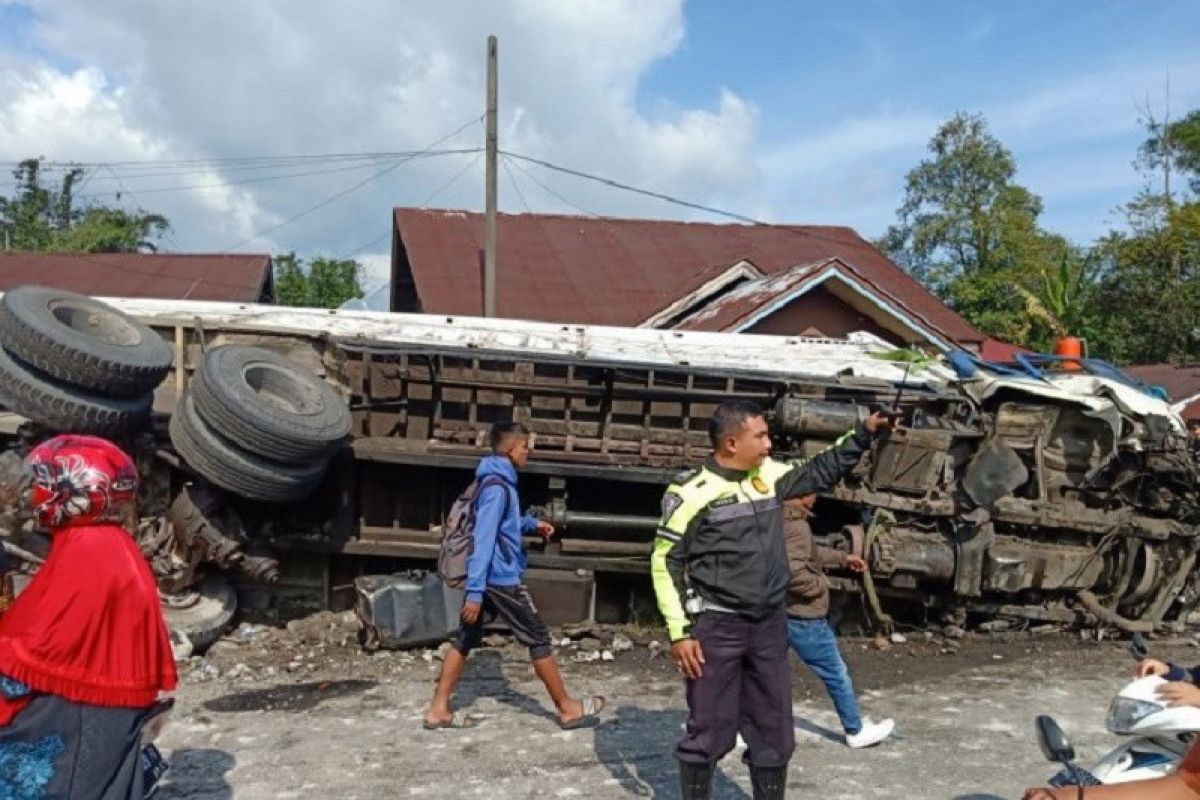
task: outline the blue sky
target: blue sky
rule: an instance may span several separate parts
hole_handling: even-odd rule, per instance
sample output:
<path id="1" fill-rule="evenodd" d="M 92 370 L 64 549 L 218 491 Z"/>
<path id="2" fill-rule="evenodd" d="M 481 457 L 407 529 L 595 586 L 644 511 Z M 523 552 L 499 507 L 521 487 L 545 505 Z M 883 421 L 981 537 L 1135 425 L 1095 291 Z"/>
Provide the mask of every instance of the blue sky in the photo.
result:
<path id="1" fill-rule="evenodd" d="M 216 0 L 146 4 L 143 0 L 0 0 L 0 162 L 40 155 L 62 162 L 215 159 L 249 156 L 419 150 L 461 128 L 444 147 L 480 147 L 484 38 L 494 32 L 501 40 L 501 147 L 768 221 L 852 226 L 869 238 L 884 232 L 902 198 L 905 173 L 921 160 L 938 125 L 958 110 L 982 113 L 1018 162 L 1018 180 L 1044 199 L 1043 225 L 1086 244 L 1120 222 L 1115 209 L 1137 192 L 1143 180 L 1130 163 L 1143 136 L 1136 105 L 1147 101 L 1161 113 L 1169 74 L 1175 113 L 1200 108 L 1200 2 L 741 2 L 662 0 L 355 0 L 353 15 L 325 0 Z M 176 176 L 147 176 L 130 167 L 98 168 L 88 177 L 87 192 L 165 213 L 173 222 L 170 249 L 262 251 L 361 257 L 382 281 L 388 256 L 389 209 L 400 204 L 480 209 L 483 168 L 476 154 L 414 160 L 354 189 L 372 167 L 258 183 L 229 183 L 240 174 L 217 161 Z M 509 167 L 500 176 L 501 210 L 698 219 L 719 219 L 533 167 Z M 0 173 L 0 195 L 12 185 Z"/>
<path id="2" fill-rule="evenodd" d="M 1087 242 L 1115 222 L 1112 210 L 1138 190 L 1142 180 L 1130 163 L 1142 138 L 1136 106 L 1147 99 L 1161 113 L 1169 75 L 1175 112 L 1200 106 L 1200 2 L 941 2 L 743 3 L 733 15 L 729 3 L 699 0 L 685 5 L 686 37 L 678 49 L 653 67 L 640 85 L 639 102 L 644 109 L 666 104 L 703 104 L 720 85 L 731 89 L 757 106 L 759 158 L 785 165 L 801 140 L 845 137 L 848 154 L 828 146 L 825 156 L 847 159 L 847 172 L 835 179 L 818 169 L 772 185 L 772 198 L 783 207 L 819 214 L 819 203 L 805 201 L 805 176 L 814 178 L 817 193 L 862 192 L 866 208 L 857 221 L 867 234 L 876 234 L 890 217 L 879 218 L 879 202 L 894 210 L 902 193 L 904 173 L 924 156 L 924 145 L 938 122 L 960 110 L 984 113 L 994 132 L 1016 155 L 1020 179 L 1045 199 L 1044 224 Z"/>

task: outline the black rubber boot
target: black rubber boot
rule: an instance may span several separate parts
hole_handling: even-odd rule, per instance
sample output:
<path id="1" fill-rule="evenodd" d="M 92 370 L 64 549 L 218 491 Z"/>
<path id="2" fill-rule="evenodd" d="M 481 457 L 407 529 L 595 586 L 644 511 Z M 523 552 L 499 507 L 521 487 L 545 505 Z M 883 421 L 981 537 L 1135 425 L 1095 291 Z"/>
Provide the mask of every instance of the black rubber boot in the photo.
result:
<path id="1" fill-rule="evenodd" d="M 679 761 L 681 796 L 681 800 L 709 800 L 710 796 L 714 763 L 692 763 Z"/>
<path id="2" fill-rule="evenodd" d="M 781 800 L 785 797 L 787 781 L 787 765 L 780 767 L 757 767 L 751 766 L 750 771 L 753 793 L 753 800 Z"/>

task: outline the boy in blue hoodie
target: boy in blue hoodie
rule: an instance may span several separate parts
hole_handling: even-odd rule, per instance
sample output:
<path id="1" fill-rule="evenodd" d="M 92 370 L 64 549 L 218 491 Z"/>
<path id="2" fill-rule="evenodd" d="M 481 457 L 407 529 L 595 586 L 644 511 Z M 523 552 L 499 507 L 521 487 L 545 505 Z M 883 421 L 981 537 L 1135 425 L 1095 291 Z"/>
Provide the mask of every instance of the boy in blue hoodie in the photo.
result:
<path id="1" fill-rule="evenodd" d="M 604 697 L 574 698 L 568 694 L 553 654 L 550 635 L 523 583 L 526 561 L 522 546 L 522 534 L 536 532 L 547 538 L 555 532 L 551 524 L 520 513 L 516 471 L 524 467 L 529 455 L 529 432 L 521 423 L 506 422 L 494 424 L 489 438 L 493 453 L 481 460 L 475 472 L 476 487 L 472 551 L 467 563 L 466 593 L 460 617 L 462 623 L 445 656 L 435 692 L 424 721 L 425 729 L 474 727 L 476 720 L 450 708 L 450 699 L 462 675 L 468 654 L 481 642 L 485 614 L 499 617 L 507 623 L 517 640 L 528 647 L 534 671 L 546 687 L 556 708 L 559 725 L 566 730 L 593 723 L 604 704 Z"/>

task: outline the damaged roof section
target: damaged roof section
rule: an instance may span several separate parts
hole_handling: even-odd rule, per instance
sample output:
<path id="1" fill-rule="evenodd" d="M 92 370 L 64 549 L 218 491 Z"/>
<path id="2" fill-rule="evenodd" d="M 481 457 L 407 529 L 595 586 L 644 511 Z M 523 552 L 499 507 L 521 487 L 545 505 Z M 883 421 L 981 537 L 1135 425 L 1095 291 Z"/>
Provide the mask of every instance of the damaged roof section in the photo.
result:
<path id="1" fill-rule="evenodd" d="M 936 323 L 852 265 L 839 258 L 829 258 L 803 264 L 772 274 L 746 280 L 699 308 L 676 325 L 679 329 L 732 332 L 750 332 L 758 324 L 816 288 L 820 287 L 876 324 L 906 342 L 931 342 L 944 351 L 953 346 L 954 337 Z"/>

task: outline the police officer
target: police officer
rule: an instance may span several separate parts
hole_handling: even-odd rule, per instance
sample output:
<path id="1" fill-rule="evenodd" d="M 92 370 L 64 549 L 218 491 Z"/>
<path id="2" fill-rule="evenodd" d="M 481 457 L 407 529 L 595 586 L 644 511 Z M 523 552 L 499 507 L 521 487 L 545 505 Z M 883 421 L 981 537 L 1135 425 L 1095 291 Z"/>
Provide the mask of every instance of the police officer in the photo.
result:
<path id="1" fill-rule="evenodd" d="M 673 659 L 685 677 L 689 717 L 684 736 L 677 747 L 683 799 L 709 797 L 714 764 L 734 747 L 739 731 L 747 743 L 745 758 L 750 767 L 755 800 L 784 798 L 788 764 L 795 745 L 785 607 L 789 568 L 784 544 L 782 500 L 830 490 L 870 447 L 871 436 L 887 428 L 889 418 L 877 412 L 810 461 L 787 463 L 770 459 L 771 443 L 763 411 L 753 403 L 732 401 L 720 404 L 708 423 L 714 453 L 703 467 L 681 476 L 665 493 L 652 558 L 652 576 L 659 607 L 667 622 Z"/>

